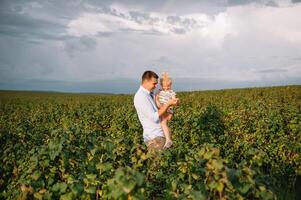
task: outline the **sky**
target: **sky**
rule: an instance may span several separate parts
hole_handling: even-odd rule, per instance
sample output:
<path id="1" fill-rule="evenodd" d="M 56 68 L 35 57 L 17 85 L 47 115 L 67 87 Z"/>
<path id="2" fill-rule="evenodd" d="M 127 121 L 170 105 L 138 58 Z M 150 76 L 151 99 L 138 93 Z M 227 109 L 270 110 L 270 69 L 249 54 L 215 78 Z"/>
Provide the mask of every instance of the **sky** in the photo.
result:
<path id="1" fill-rule="evenodd" d="M 201 90 L 301 84 L 301 0 L 164 0 L 99 0 L 41 0 L 37 1 L 9 0 L 0 0 L 0 90 L 38 90 L 72 92 L 134 93 L 139 86 L 142 74 L 146 70 L 152 70 L 160 76 L 163 71 L 167 71 L 173 80 L 173 90 L 178 91 L 186 91 Z"/>

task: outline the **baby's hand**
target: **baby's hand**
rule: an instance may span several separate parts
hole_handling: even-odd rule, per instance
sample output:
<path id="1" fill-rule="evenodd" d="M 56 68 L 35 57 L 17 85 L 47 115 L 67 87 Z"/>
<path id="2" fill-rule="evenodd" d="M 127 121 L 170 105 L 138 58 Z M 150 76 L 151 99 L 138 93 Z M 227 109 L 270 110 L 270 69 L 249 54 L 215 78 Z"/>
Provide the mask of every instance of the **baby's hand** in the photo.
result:
<path id="1" fill-rule="evenodd" d="M 173 105 L 177 105 L 179 101 L 179 99 L 177 98 L 173 98 L 169 100 L 168 103 L 170 106 Z"/>

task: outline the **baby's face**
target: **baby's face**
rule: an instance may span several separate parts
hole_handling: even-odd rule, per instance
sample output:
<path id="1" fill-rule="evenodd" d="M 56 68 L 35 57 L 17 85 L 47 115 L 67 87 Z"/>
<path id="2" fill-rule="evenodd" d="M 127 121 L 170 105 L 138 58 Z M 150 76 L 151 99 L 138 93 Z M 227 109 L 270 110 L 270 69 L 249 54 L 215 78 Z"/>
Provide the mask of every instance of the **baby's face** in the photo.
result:
<path id="1" fill-rule="evenodd" d="M 163 82 L 162 87 L 164 90 L 170 90 L 172 85 L 172 81 L 167 81 L 169 82 Z"/>

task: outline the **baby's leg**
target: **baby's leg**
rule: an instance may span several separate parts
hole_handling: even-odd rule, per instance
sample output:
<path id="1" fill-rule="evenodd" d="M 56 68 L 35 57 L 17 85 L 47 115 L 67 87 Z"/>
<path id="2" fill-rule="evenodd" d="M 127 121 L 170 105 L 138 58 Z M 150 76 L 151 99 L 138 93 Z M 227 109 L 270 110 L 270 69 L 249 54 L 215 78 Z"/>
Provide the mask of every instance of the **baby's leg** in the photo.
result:
<path id="1" fill-rule="evenodd" d="M 172 142 L 170 133 L 169 128 L 167 124 L 167 115 L 164 115 L 162 118 L 161 122 L 161 126 L 163 130 L 166 140 L 164 147 L 165 148 L 169 148 L 172 144 L 174 142 Z"/>
<path id="2" fill-rule="evenodd" d="M 166 117 L 167 121 L 170 121 L 172 118 L 173 114 L 169 113 L 168 112 Z"/>

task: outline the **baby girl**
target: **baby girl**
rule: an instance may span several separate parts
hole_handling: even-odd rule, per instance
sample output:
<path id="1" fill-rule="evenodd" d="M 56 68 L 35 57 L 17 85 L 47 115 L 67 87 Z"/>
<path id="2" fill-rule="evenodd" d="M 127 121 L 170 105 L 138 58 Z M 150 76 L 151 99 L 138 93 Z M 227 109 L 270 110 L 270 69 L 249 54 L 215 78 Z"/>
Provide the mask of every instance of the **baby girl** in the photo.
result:
<path id="1" fill-rule="evenodd" d="M 165 104 L 172 98 L 176 98 L 176 93 L 171 89 L 172 83 L 172 81 L 166 71 L 162 73 L 162 78 L 160 78 L 160 83 L 161 87 L 159 91 L 157 93 L 155 97 L 155 101 L 157 105 L 158 109 L 159 108 Z M 171 120 L 173 113 L 173 108 L 171 107 L 169 107 L 167 111 L 161 118 L 161 124 L 166 140 L 164 147 L 165 148 L 169 148 L 173 143 L 171 139 L 171 136 L 167 122 L 167 121 Z"/>

